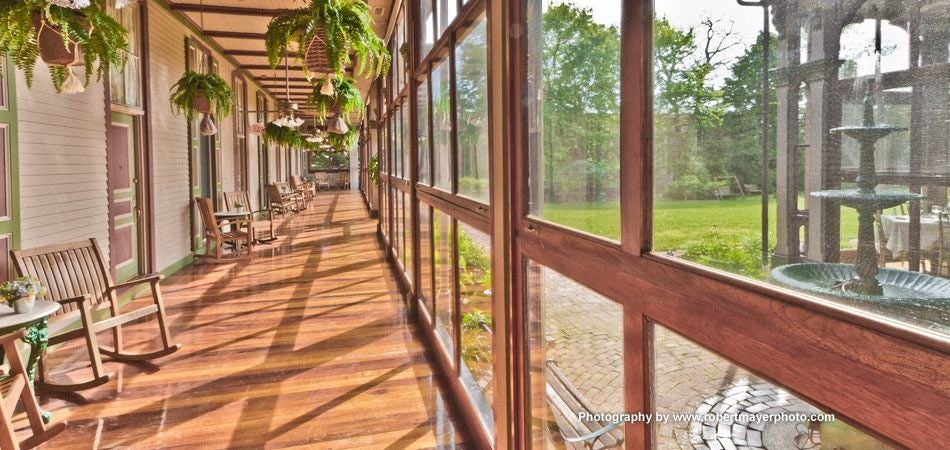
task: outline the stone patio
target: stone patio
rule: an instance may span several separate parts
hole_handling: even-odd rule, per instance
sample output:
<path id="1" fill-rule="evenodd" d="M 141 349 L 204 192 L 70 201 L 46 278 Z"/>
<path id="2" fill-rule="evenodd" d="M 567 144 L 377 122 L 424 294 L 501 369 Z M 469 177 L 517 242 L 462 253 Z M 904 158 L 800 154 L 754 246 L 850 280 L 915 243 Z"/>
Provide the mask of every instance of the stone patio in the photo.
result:
<path id="1" fill-rule="evenodd" d="M 596 412 L 616 413 L 623 412 L 622 339 L 622 316 L 620 307 L 553 271 L 543 269 L 545 338 L 547 342 L 546 358 L 554 361 Z M 657 411 L 663 413 L 736 413 L 821 412 L 792 395 L 669 330 L 658 326 L 655 330 L 656 397 Z M 657 423 L 657 447 L 661 449 L 681 449 L 792 448 L 795 437 L 805 430 L 803 423 L 770 423 L 692 422 Z"/>

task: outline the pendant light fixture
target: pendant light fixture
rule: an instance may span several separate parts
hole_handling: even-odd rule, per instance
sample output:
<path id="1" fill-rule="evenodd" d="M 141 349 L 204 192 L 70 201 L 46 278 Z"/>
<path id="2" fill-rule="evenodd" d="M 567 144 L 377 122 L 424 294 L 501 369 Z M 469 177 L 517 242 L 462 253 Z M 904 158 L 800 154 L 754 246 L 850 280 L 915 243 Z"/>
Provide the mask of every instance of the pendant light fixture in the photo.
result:
<path id="1" fill-rule="evenodd" d="M 333 118 L 330 119 L 328 126 L 328 132 L 342 135 L 350 131 L 344 119 L 339 114 Z"/>
<path id="2" fill-rule="evenodd" d="M 296 112 L 298 108 L 297 104 L 290 101 L 289 70 L 289 58 L 285 52 L 285 79 L 286 99 L 283 106 L 280 117 L 271 122 L 275 125 L 282 127 L 293 128 L 297 128 L 301 126 L 305 123 L 305 120 L 296 116 Z"/>

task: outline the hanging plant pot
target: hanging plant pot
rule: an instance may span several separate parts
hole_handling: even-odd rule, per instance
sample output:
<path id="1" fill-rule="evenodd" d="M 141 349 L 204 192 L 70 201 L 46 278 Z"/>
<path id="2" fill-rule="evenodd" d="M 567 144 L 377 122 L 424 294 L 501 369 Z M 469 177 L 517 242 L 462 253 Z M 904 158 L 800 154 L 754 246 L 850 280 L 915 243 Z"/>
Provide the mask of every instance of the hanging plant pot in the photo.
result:
<path id="1" fill-rule="evenodd" d="M 209 114 L 211 111 L 211 103 L 209 99 L 203 90 L 198 90 L 195 94 L 194 104 L 196 112 L 203 114 Z"/>
<path id="2" fill-rule="evenodd" d="M 47 65 L 66 67 L 76 64 L 82 61 L 82 55 L 78 45 L 71 41 L 65 44 L 63 38 L 59 31 L 42 20 L 41 15 L 35 14 L 33 18 L 34 25 L 38 33 L 37 37 L 40 57 Z"/>
<path id="3" fill-rule="evenodd" d="M 368 4 L 362 0 L 308 0 L 305 7 L 288 10 L 272 19 L 265 34 L 265 43 L 269 63 L 273 69 L 291 52 L 295 52 L 308 72 L 319 75 L 334 74 L 343 75 L 345 67 L 351 63 L 358 74 L 373 78 L 381 75 L 389 69 L 391 58 L 384 42 L 376 34 L 373 17 Z"/>
<path id="4" fill-rule="evenodd" d="M 335 72 L 333 65 L 328 54 L 328 50 L 327 46 L 328 38 L 327 32 L 325 27 L 321 25 L 317 25 L 312 39 L 307 43 L 306 50 L 306 59 L 307 69 L 311 72 L 317 74 L 329 74 Z"/>
<path id="5" fill-rule="evenodd" d="M 410 67 L 410 45 L 407 41 L 400 46 L 399 51 L 402 57 L 402 61 L 407 72 Z"/>
<path id="6" fill-rule="evenodd" d="M 184 113 L 189 120 L 193 120 L 196 114 L 206 115 L 212 114 L 217 118 L 226 118 L 232 113 L 234 99 L 233 92 L 225 80 L 215 74 L 205 74 L 188 70 L 175 84 L 171 90 L 170 102 L 175 114 Z"/>

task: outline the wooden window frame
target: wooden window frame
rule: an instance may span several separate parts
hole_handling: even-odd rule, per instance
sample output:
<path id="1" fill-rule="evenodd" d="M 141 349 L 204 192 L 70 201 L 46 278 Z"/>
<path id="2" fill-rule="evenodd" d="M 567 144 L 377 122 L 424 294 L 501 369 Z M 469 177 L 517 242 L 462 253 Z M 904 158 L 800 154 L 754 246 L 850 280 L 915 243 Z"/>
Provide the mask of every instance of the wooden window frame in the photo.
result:
<path id="1" fill-rule="evenodd" d="M 619 303 L 624 309 L 624 360 L 626 409 L 631 412 L 652 410 L 652 324 L 657 322 L 697 344 L 795 392 L 799 397 L 849 420 L 855 426 L 905 446 L 927 447 L 934 438 L 934 406 L 946 401 L 945 382 L 936 367 L 946 368 L 950 345 L 945 339 L 881 318 L 695 264 L 650 253 L 652 226 L 652 39 L 653 5 L 651 0 L 624 0 L 621 21 L 621 154 L 621 241 L 614 242 L 529 217 L 527 141 L 528 118 L 526 102 L 531 94 L 525 88 L 528 43 L 526 33 L 508 33 L 504 41 L 507 46 L 507 121 L 512 129 L 506 137 L 512 164 L 509 172 L 511 228 L 512 298 L 511 316 L 513 408 L 516 429 L 511 435 L 512 448 L 525 448 L 530 440 L 529 412 L 526 395 L 528 349 L 525 332 L 526 258 L 555 270 Z M 624 424 L 626 448 L 652 448 L 652 429 L 643 422 Z M 517 25 L 526 30 L 526 2 L 509 2 L 507 30 Z M 939 432 L 945 441 L 950 431 Z"/>
<path id="2" fill-rule="evenodd" d="M 7 111 L 10 109 L 9 92 L 8 84 L 9 82 L 7 68 L 7 56 L 0 56 L 0 111 Z"/>

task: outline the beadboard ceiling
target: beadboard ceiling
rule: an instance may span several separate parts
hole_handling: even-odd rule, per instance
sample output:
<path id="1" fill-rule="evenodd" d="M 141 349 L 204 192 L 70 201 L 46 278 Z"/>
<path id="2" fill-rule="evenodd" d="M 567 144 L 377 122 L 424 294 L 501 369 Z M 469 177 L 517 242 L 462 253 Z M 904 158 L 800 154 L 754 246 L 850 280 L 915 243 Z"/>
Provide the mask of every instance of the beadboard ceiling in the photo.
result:
<path id="1" fill-rule="evenodd" d="M 286 9 L 306 7 L 308 0 L 169 0 L 169 4 L 172 10 L 182 14 L 224 50 L 225 54 L 237 61 L 241 69 L 255 79 L 277 99 L 285 99 L 285 75 L 283 66 L 276 70 L 269 67 L 265 51 L 264 34 L 271 19 Z M 374 20 L 377 34 L 383 38 L 386 33 L 393 6 L 398 0 L 366 0 Z M 289 75 L 291 99 L 301 104 L 311 89 L 299 64 L 291 54 Z M 370 85 L 370 80 L 356 76 L 356 84 L 365 97 Z"/>

